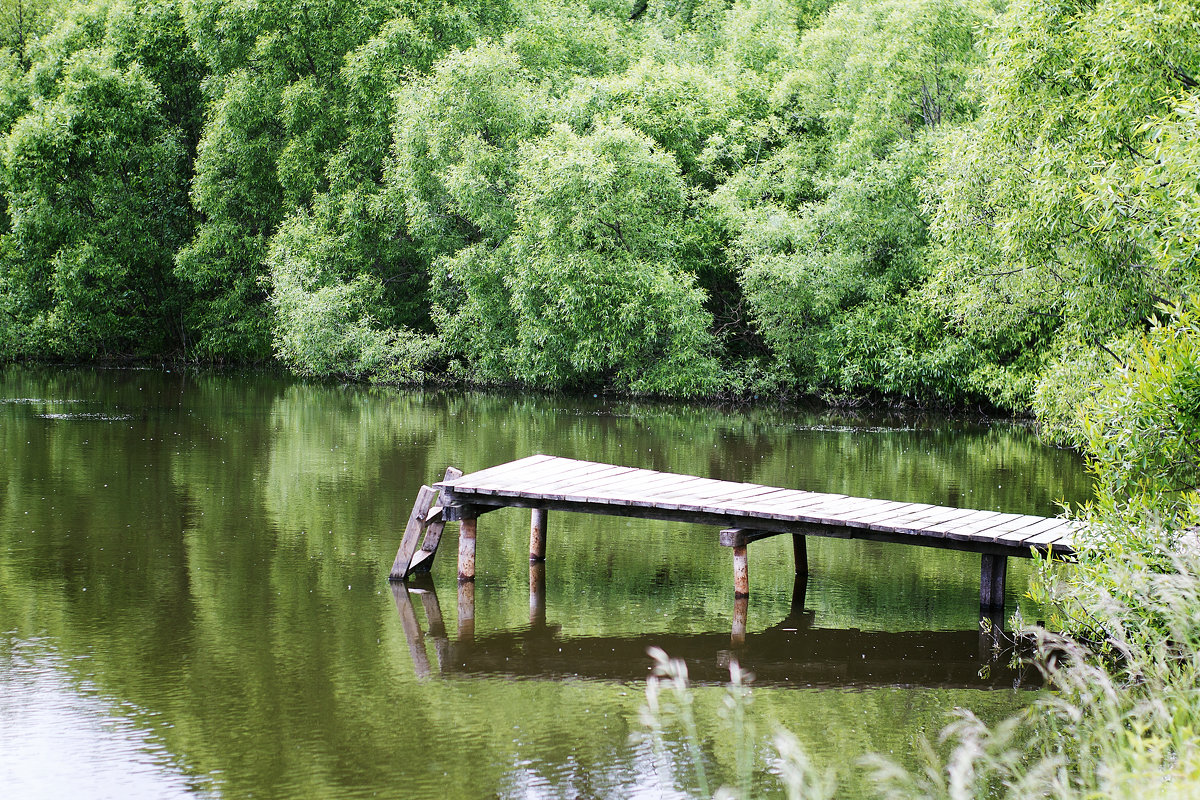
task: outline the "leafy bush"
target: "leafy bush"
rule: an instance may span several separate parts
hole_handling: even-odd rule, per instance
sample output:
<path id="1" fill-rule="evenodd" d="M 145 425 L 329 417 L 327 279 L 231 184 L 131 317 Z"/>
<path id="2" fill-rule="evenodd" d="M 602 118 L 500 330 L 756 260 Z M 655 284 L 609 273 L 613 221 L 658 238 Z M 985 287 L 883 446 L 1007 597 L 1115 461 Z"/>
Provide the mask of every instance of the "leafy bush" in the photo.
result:
<path id="1" fill-rule="evenodd" d="M 1009 4 L 988 41 L 988 59 L 974 81 L 985 102 L 978 120 L 946 138 L 938 165 L 928 178 L 933 237 L 939 243 L 937 283 L 951 299 L 947 304 L 957 325 L 966 331 L 1021 326 L 1031 315 L 1044 317 L 1063 330 L 1066 342 L 1081 341 L 1094 348 L 1140 328 L 1157 301 L 1179 302 L 1196 289 L 1197 216 L 1200 200 L 1194 178 L 1197 159 L 1193 71 L 1200 55 L 1200 6 L 1190 0 L 1043 3 L 1021 0 Z M 1049 426 L 1060 429 L 1062 413 Z"/>
<path id="2" fill-rule="evenodd" d="M 1089 398 L 1099 390 L 1103 380 L 1113 375 L 1120 363 L 1120 354 L 1127 354 L 1133 345 L 1134 337 L 1130 335 L 1100 347 L 1090 346 L 1081 341 L 1060 337 L 1054 351 L 1048 354 L 1048 363 L 1039 377 L 1032 398 L 1032 410 L 1036 416 L 1042 437 L 1049 442 L 1082 450 L 1086 442 L 1081 413 Z"/>
<path id="3" fill-rule="evenodd" d="M 515 183 L 519 147 L 545 132 L 545 97 L 512 51 L 486 42 L 465 51 L 452 54 L 437 64 L 432 75 L 404 86 L 397 95 L 393 131 L 394 158 L 387 171 L 388 202 L 403 208 L 408 232 L 430 262 L 478 242 L 499 243 L 512 231 L 515 215 L 510 191 Z"/>
<path id="4" fill-rule="evenodd" d="M 371 378 L 399 383 L 419 383 L 430 377 L 428 371 L 438 360 L 439 346 L 432 337 L 408 330 L 384 327 L 371 314 L 379 306 L 382 288 L 378 281 L 362 273 L 347 281 L 317 266 L 309 256 L 312 249 L 302 246 L 292 249 L 289 245 L 304 238 L 302 230 L 297 237 L 278 236 L 270 255 L 271 304 L 276 315 L 274 345 L 278 359 L 301 375 Z"/>
<path id="5" fill-rule="evenodd" d="M 719 386 L 720 374 L 701 292 L 695 287 L 695 278 L 678 266 L 677 259 L 689 204 L 676 162 L 644 137 L 620 123 L 597 121 L 593 132 L 582 137 L 563 125 L 522 148 L 512 200 L 516 220 L 513 234 L 493 249 L 481 243 L 441 261 L 435 278 L 436 318 L 445 345 L 466 359 L 478 378 L 554 387 L 610 386 L 639 393 L 689 395 L 709 393 Z"/>
<path id="6" fill-rule="evenodd" d="M 1195 301 L 1185 308 L 1161 309 L 1175 318 L 1165 324 L 1155 317 L 1151 330 L 1129 355 L 1125 364 L 1083 405 L 1082 420 L 1089 466 L 1097 480 L 1098 503 L 1104 508 L 1131 507 L 1161 513 L 1164 523 L 1178 528 L 1195 523 L 1200 512 L 1200 317 Z"/>

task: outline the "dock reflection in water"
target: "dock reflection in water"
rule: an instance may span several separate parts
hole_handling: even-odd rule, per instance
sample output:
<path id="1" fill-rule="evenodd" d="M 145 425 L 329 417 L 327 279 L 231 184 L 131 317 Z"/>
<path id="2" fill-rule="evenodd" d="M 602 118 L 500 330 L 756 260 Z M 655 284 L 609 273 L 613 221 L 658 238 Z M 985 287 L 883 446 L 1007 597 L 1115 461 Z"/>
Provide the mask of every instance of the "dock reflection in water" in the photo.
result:
<path id="1" fill-rule="evenodd" d="M 458 586 L 456 636 L 450 639 L 437 591 L 428 576 L 391 586 L 418 679 L 457 676 L 506 676 L 515 678 L 552 679 L 575 678 L 637 682 L 648 677 L 651 663 L 646 650 L 655 646 L 686 662 L 693 683 L 707 684 L 727 682 L 729 662 L 734 659 L 755 676 L 754 685 L 840 688 L 913 687 L 985 689 L 992 688 L 1041 688 L 1040 674 L 1026 659 L 1016 658 L 1011 640 L 1000 633 L 1003 619 L 991 619 L 992 629 L 882 632 L 815 627 L 814 612 L 804 609 L 808 576 L 797 576 L 789 614 L 767 630 L 747 632 L 748 602 L 744 597 L 735 601 L 732 632 L 573 637 L 545 621 L 545 564 L 533 564 L 530 573 L 530 626 L 477 634 L 475 630 L 475 584 L 468 582 Z"/>

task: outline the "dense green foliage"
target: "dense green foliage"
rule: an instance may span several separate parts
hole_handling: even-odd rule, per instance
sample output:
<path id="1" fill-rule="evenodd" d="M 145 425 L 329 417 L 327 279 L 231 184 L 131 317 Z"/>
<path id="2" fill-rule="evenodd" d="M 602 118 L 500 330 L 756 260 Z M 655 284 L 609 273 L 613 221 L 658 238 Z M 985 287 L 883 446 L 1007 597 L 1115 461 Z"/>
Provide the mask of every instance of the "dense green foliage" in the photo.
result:
<path id="1" fill-rule="evenodd" d="M 156 356 L 239 363 L 276 358 L 299 373 L 404 382 L 438 379 L 680 395 L 817 393 L 1036 410 L 1049 433 L 1081 446 L 1087 437 L 1077 412 L 1105 376 L 1116 374 L 1157 304 L 1179 305 L 1198 288 L 1200 126 L 1200 11 L 1188 0 L 994 4 L 978 0 L 792 0 L 449 2 L 442 0 L 323 0 L 301 4 L 231 0 L 3 0 L 0 16 L 0 359 Z"/>
<path id="2" fill-rule="evenodd" d="M 1079 396 L 1090 380 L 1118 368 L 1122 350 L 1159 302 L 1179 303 L 1196 289 L 1200 196 L 1187 168 L 1195 163 L 1194 124 L 1187 126 L 1197 95 L 1196 65 L 1200 62 L 1200 8 L 1191 2 L 1013 4 L 990 42 L 990 61 L 978 78 L 985 104 L 978 120 L 947 141 L 936 179 L 938 198 L 933 224 L 941 246 L 938 294 L 963 329 L 998 332 L 1043 350 L 1051 364 L 1037 396 L 1037 410 L 1057 432 L 1079 443 L 1082 436 L 1074 422 L 1075 403 L 1061 403 L 1063 395 Z M 1100 359 L 1094 354 L 1106 350 L 1112 358 Z"/>
<path id="3" fill-rule="evenodd" d="M 1156 324 L 1126 359 L 1126 366 L 1103 385 L 1084 407 L 1083 422 L 1090 465 L 1097 480 L 1096 507 L 1121 511 L 1123 516 L 1136 522 L 1143 515 L 1151 512 L 1168 531 L 1179 531 L 1200 521 L 1200 320 L 1194 307 L 1176 310 L 1176 319 L 1169 325 Z"/>

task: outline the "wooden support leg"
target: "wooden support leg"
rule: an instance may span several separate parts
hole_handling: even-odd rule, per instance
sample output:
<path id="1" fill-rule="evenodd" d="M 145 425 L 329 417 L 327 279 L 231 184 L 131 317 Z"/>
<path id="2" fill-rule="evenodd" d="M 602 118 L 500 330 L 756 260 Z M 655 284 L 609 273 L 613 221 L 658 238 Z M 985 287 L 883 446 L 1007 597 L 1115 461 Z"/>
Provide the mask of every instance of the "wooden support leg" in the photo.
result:
<path id="1" fill-rule="evenodd" d="M 794 575 L 793 593 L 789 613 L 780 626 L 794 628 L 798 630 L 811 629 L 816 612 L 804 609 L 809 575 L 802 573 Z"/>
<path id="2" fill-rule="evenodd" d="M 799 573 L 794 576 L 793 589 L 789 617 L 797 617 L 805 613 L 805 607 L 807 588 L 809 577 L 806 573 Z"/>
<path id="3" fill-rule="evenodd" d="M 731 646 L 738 647 L 744 645 L 746 636 L 748 612 L 748 597 L 735 597 L 733 619 L 731 635 Z"/>
<path id="4" fill-rule="evenodd" d="M 472 518 L 460 520 L 458 573 L 458 579 L 460 583 L 475 581 L 476 530 L 477 520 Z"/>
<path id="5" fill-rule="evenodd" d="M 547 519 L 548 513 L 546 509 L 532 509 L 530 540 L 530 562 L 541 562 L 545 560 L 546 552 Z"/>
<path id="6" fill-rule="evenodd" d="M 1002 609 L 1004 605 L 1007 557 L 999 555 L 982 554 L 981 562 L 980 606 L 984 609 Z"/>
<path id="7" fill-rule="evenodd" d="M 793 544 L 795 572 L 798 575 L 808 575 L 806 537 L 801 534 L 792 534 Z"/>
<path id="8" fill-rule="evenodd" d="M 544 563 L 536 562 L 530 564 L 529 600 L 530 622 L 532 627 L 544 627 L 546 622 L 545 584 L 546 578 L 546 567 Z"/>
<path id="9" fill-rule="evenodd" d="M 743 545 L 733 547 L 734 562 L 735 598 L 747 598 L 749 594 L 748 562 L 747 547 Z"/>

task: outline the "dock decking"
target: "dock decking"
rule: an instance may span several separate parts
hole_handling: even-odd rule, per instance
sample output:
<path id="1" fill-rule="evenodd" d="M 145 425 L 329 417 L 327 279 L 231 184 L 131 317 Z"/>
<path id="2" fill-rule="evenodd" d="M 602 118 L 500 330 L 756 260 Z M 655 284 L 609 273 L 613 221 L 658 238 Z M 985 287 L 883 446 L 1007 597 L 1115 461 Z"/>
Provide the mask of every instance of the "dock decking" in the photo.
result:
<path id="1" fill-rule="evenodd" d="M 534 562 L 545 558 L 547 515 L 549 510 L 615 515 L 720 526 L 719 544 L 734 548 L 735 595 L 749 594 L 747 545 L 759 539 L 780 534 L 793 534 L 797 572 L 807 572 L 805 536 L 863 539 L 981 553 L 981 607 L 1002 608 L 1007 557 L 1049 553 L 1062 557 L 1073 554 L 1074 522 L 1062 519 L 856 497 L 728 481 L 537 454 L 466 475 L 448 472 L 445 481 L 423 489 L 390 577 L 398 580 L 432 560 L 444 521 L 460 521 L 459 581 L 474 580 L 476 519 L 487 512 L 506 507 L 533 508 L 530 554 Z M 436 531 L 432 548 L 423 547 L 424 556 L 416 553 L 415 540 L 427 518 Z M 435 490 L 441 490 L 440 507 L 432 506 Z"/>

